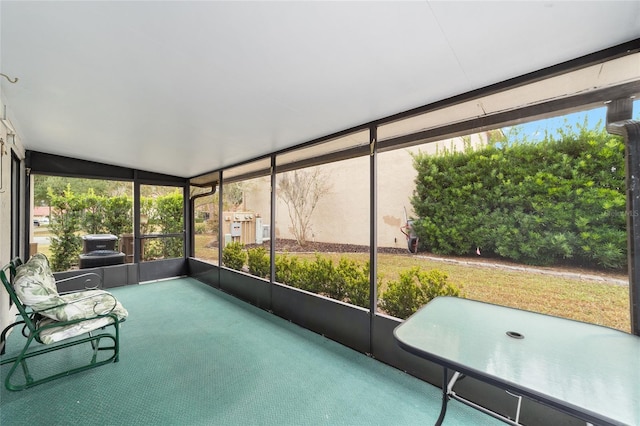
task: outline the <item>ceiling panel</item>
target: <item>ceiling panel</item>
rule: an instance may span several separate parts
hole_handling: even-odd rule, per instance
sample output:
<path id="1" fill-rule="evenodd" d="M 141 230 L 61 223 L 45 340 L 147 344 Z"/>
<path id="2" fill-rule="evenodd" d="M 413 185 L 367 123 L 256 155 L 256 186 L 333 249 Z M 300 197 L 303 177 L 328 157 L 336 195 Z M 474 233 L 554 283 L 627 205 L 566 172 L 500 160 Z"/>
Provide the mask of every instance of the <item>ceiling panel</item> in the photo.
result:
<path id="1" fill-rule="evenodd" d="M 0 96 L 24 146 L 28 149 L 179 176 L 190 177 L 247 160 L 393 114 L 473 90 L 640 37 L 640 2 L 593 1 L 583 2 L 223 2 L 191 1 L 95 2 L 22 2 L 0 1 L 0 72 L 19 78 L 17 85 L 2 79 Z"/>

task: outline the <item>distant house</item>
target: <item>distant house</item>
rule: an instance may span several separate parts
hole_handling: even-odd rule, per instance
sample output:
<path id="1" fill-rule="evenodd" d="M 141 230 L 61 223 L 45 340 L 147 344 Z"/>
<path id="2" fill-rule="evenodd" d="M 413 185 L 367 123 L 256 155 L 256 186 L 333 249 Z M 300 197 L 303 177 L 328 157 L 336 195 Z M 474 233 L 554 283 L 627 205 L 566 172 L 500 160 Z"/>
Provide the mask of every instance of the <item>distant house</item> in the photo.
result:
<path id="1" fill-rule="evenodd" d="M 37 206 L 32 209 L 34 219 L 46 218 L 50 218 L 51 207 L 47 206 Z"/>

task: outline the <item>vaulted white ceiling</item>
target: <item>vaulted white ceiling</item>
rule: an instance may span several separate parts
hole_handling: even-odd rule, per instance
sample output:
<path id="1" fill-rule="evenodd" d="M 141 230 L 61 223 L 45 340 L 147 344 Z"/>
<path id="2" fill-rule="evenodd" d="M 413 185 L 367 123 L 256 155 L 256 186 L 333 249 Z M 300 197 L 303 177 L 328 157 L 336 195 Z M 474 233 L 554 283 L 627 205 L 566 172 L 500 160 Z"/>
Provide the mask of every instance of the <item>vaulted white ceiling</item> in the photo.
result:
<path id="1" fill-rule="evenodd" d="M 2 77 L 0 91 L 7 115 L 26 149 L 185 177 L 191 177 L 426 104 L 441 100 L 640 38 L 640 1 L 495 1 L 329 2 L 113 1 L 34 2 L 0 1 L 0 72 L 19 79 L 14 85 Z"/>

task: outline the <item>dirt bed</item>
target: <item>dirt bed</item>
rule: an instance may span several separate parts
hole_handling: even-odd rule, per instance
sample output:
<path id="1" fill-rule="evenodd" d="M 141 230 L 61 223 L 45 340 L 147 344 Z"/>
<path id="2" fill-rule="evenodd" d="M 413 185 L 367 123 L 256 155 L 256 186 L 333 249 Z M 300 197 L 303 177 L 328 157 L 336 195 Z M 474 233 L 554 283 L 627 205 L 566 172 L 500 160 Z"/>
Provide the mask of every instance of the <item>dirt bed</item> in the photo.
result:
<path id="1" fill-rule="evenodd" d="M 545 274 L 570 278 L 584 279 L 620 285 L 628 285 L 628 277 L 621 271 L 608 272 L 575 267 L 556 266 L 552 267 L 532 266 L 518 264 L 499 259 L 478 256 L 474 257 L 464 257 L 460 256 L 450 257 L 435 255 L 425 252 L 420 252 L 416 254 L 410 254 L 407 249 L 382 247 L 378 249 L 379 253 L 421 257 L 430 260 L 463 264 L 478 267 L 487 267 L 506 270 L 516 270 L 525 272 Z M 307 242 L 304 246 L 300 246 L 295 240 L 283 239 L 277 239 L 275 251 L 281 253 L 369 253 L 369 246 L 335 243 L 313 242 Z M 261 246 L 269 250 L 269 241 L 261 245 L 249 244 L 245 248 L 251 248 Z"/>

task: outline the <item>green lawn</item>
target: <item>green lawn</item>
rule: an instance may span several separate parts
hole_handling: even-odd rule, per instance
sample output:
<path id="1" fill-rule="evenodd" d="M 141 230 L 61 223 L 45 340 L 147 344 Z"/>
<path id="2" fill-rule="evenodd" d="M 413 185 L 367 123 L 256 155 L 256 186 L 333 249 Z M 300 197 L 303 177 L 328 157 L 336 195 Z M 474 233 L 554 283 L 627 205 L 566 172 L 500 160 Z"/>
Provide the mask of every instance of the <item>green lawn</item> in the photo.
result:
<path id="1" fill-rule="evenodd" d="M 627 286 L 613 284 L 586 279 L 561 277 L 533 272 L 529 270 L 508 270 L 471 264 L 437 261 L 414 255 L 378 254 L 378 274 L 383 283 L 398 278 L 400 272 L 417 265 L 424 269 L 438 269 L 447 273 L 451 282 L 460 288 L 463 296 L 467 298 L 549 314 L 603 325 L 630 332 L 629 292 Z M 198 258 L 217 261 L 217 248 L 208 248 L 204 246 L 212 240 L 212 236 L 196 235 L 196 253 Z M 325 254 L 336 261 L 342 256 L 362 262 L 369 260 L 369 254 L 345 254 Z M 305 258 L 314 258 L 315 254 L 295 254 Z"/>
<path id="2" fill-rule="evenodd" d="M 431 260 L 420 256 L 408 255 L 378 254 L 378 275 L 382 280 L 381 293 L 385 287 L 384 283 L 398 278 L 401 271 L 417 266 L 425 270 L 438 269 L 447 273 L 451 282 L 461 289 L 461 295 L 466 298 L 548 314 L 607 326 L 630 332 L 629 290 L 627 286 L 613 284 L 585 279 L 560 277 L 523 270 L 519 271 L 498 269 L 494 267 Z M 361 262 L 369 260 L 369 254 L 324 254 L 337 262 L 342 255 Z M 298 254 L 303 258 L 313 259 L 315 254 Z"/>

